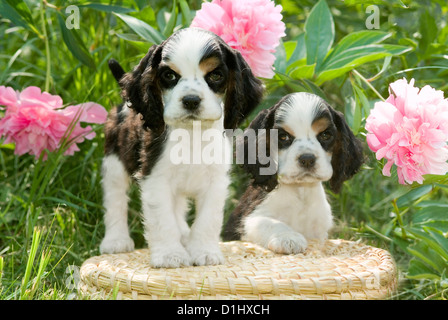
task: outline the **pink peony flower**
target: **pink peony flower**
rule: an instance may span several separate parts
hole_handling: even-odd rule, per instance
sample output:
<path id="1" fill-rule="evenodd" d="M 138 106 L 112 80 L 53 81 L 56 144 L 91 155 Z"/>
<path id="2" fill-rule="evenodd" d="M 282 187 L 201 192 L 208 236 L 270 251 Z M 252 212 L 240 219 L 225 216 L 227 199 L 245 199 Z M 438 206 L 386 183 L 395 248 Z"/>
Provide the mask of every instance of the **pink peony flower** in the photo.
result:
<path id="1" fill-rule="evenodd" d="M 63 154 L 72 155 L 79 150 L 77 143 L 81 143 L 86 139 L 92 139 L 95 135 L 90 126 L 82 128 L 79 122 L 104 123 L 108 112 L 100 105 L 90 102 L 64 108 L 62 99 L 58 96 L 43 92 L 37 87 L 26 87 L 22 92 L 16 91 L 9 87 L 0 86 L 0 105 L 6 106 L 4 117 L 0 119 L 0 136 L 6 137 L 5 143 L 16 143 L 15 154 L 20 155 L 28 153 L 38 158 L 44 150 L 54 151 L 61 147 L 64 137 L 69 141 L 68 148 Z"/>
<path id="2" fill-rule="evenodd" d="M 414 86 L 414 78 L 408 84 L 405 78 L 389 85 L 390 97 L 384 102 L 377 102 L 366 121 L 367 142 L 371 150 L 375 152 L 378 160 L 385 158 L 387 162 L 383 169 L 383 175 L 390 176 L 391 167 L 395 164 L 397 168 L 398 179 L 401 184 L 416 182 L 422 184 L 424 174 L 445 175 L 448 171 L 448 99 L 445 99 L 442 91 L 438 91 L 427 85 L 420 90 Z"/>
<path id="3" fill-rule="evenodd" d="M 276 57 L 273 55 L 281 37 L 285 36 L 285 25 L 282 21 L 282 7 L 269 0 L 214 0 L 210 3 L 203 3 L 202 8 L 197 12 L 195 17 L 191 24 L 191 27 L 199 27 L 213 32 L 219 36 L 230 46 L 240 52 L 256 76 L 270 78 L 274 77 L 273 66 Z"/>

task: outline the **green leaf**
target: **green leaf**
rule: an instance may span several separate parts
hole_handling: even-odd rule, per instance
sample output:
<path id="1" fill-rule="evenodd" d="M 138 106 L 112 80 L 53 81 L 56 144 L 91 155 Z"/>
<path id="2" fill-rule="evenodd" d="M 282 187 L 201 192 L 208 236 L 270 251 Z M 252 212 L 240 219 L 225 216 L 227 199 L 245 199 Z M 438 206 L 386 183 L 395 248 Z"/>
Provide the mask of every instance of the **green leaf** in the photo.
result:
<path id="1" fill-rule="evenodd" d="M 402 46 L 383 44 L 378 44 L 391 36 L 392 34 L 380 31 L 370 30 L 368 31 L 361 31 L 352 33 L 344 37 L 329 53 L 324 60 L 321 67 L 320 72 L 316 80 L 318 85 L 326 81 L 333 79 L 342 75 L 356 67 L 365 63 L 395 55 L 399 55 L 411 50 L 411 48 Z"/>
<path id="2" fill-rule="evenodd" d="M 391 34 L 386 32 L 371 30 L 365 31 L 354 32 L 347 35 L 341 39 L 335 47 L 334 47 L 326 58 L 323 67 L 325 69 L 333 69 L 331 66 L 341 59 L 343 57 L 345 57 L 347 51 L 356 48 L 361 48 L 373 44 L 379 43 L 383 41 L 391 36 Z"/>
<path id="3" fill-rule="evenodd" d="M 443 271 L 447 266 L 447 261 L 442 258 L 438 253 L 432 250 L 425 242 L 421 241 L 416 244 L 407 248 L 407 251 L 412 255 L 426 264 L 439 273 L 443 272 Z"/>
<path id="4" fill-rule="evenodd" d="M 316 69 L 318 72 L 321 68 L 321 64 L 333 44 L 335 33 L 335 29 L 332 15 L 328 6 L 325 0 L 320 0 L 312 9 L 305 23 L 305 39 L 307 58 L 307 65 L 311 65 L 316 64 Z"/>
<path id="5" fill-rule="evenodd" d="M 161 33 L 143 21 L 128 15 L 116 13 L 113 13 L 122 20 L 134 31 L 141 37 L 145 40 L 151 43 L 155 44 L 159 44 L 163 42 L 165 38 Z"/>
<path id="6" fill-rule="evenodd" d="M 386 5 L 390 4 L 396 6 L 403 7 L 401 8 L 406 8 L 408 7 L 404 4 L 402 0 L 394 0 L 390 1 L 382 0 L 345 0 L 344 3 L 346 5 L 351 6 L 359 4 L 366 5 L 373 5 L 371 4 L 380 5 Z"/>
<path id="7" fill-rule="evenodd" d="M 440 279 L 440 277 L 436 272 L 421 261 L 420 260 L 412 259 L 409 266 L 408 271 L 407 277 L 411 279 L 432 279 L 436 280 Z"/>
<path id="8" fill-rule="evenodd" d="M 399 208 L 404 206 L 408 206 L 414 201 L 418 199 L 427 194 L 433 190 L 433 186 L 431 185 L 424 185 L 411 190 L 402 196 L 397 199 L 397 205 Z"/>
<path id="9" fill-rule="evenodd" d="M 7 19 L 11 20 L 12 23 L 18 26 L 28 29 L 30 29 L 25 19 L 12 7 L 6 2 L 0 1 L 0 8 L 1 16 Z"/>
<path id="10" fill-rule="evenodd" d="M 389 56 L 384 59 L 383 65 L 380 71 L 375 75 L 370 78 L 369 81 L 373 81 L 377 79 L 389 68 L 392 58 L 392 56 Z"/>
<path id="11" fill-rule="evenodd" d="M 99 11 L 111 13 L 113 12 L 118 13 L 126 13 L 135 12 L 135 9 L 132 8 L 128 8 L 114 5 L 110 5 L 98 3 L 86 3 L 88 4 L 84 4 L 78 5 L 78 7 L 83 8 L 83 7 L 93 9 Z"/>
<path id="12" fill-rule="evenodd" d="M 95 69 L 96 67 L 93 59 L 82 40 L 78 34 L 75 29 L 68 29 L 65 24 L 65 20 L 63 19 L 62 15 L 58 15 L 58 20 L 62 36 L 65 43 L 67 47 L 73 55 L 76 58 L 82 63 L 90 68 Z"/>
<path id="13" fill-rule="evenodd" d="M 117 34 L 119 33 L 115 34 L 120 38 L 130 42 L 129 43 L 133 46 L 135 47 L 141 52 L 147 52 L 151 45 L 143 39 L 137 35 L 135 34 Z"/>
<path id="14" fill-rule="evenodd" d="M 424 14 L 419 17 L 420 27 L 419 32 L 420 30 L 421 37 L 418 43 L 417 49 L 420 59 L 424 59 L 428 54 L 432 54 L 429 51 L 431 43 L 437 38 L 438 28 L 435 20 L 433 16 L 426 10 Z"/>
<path id="15" fill-rule="evenodd" d="M 360 129 L 362 120 L 362 108 L 368 109 L 370 104 L 367 98 L 362 89 L 362 88 L 358 87 L 353 81 L 352 84 L 354 91 L 356 102 L 356 106 L 354 111 L 353 120 L 353 124 L 352 128 L 351 128 L 354 134 L 357 135 Z"/>
<path id="16" fill-rule="evenodd" d="M 173 5 L 172 10 L 170 14 L 170 17 L 166 25 L 165 26 L 163 33 L 166 37 L 170 36 L 172 34 L 175 27 L 176 22 L 177 18 L 177 1 L 175 0 L 173 0 Z"/>
<path id="17" fill-rule="evenodd" d="M 183 22 L 185 26 L 189 26 L 190 25 L 192 20 L 191 11 L 186 0 L 179 0 L 179 3 L 183 19 Z"/>
<path id="18" fill-rule="evenodd" d="M 402 46 L 394 45 L 390 45 L 373 44 L 369 45 L 350 48 L 346 50 L 343 54 L 336 56 L 332 60 L 325 63 L 322 70 L 327 70 L 336 69 L 344 67 L 351 65 L 359 65 L 371 61 L 380 59 L 390 55 L 397 55 L 408 51 L 408 48 Z"/>
<path id="19" fill-rule="evenodd" d="M 429 247 L 440 255 L 444 259 L 448 261 L 448 239 L 444 238 L 443 235 L 440 235 L 440 232 L 433 228 L 425 227 L 424 226 L 424 230 L 419 229 L 415 228 L 410 228 L 406 230 L 414 235 L 418 239 L 425 242 Z"/>
<path id="20" fill-rule="evenodd" d="M 305 37 L 305 33 L 301 33 L 297 38 L 295 48 L 288 60 L 288 66 L 298 61 L 306 58 L 306 50 Z"/>
<path id="21" fill-rule="evenodd" d="M 34 32 L 40 36 L 38 29 L 34 25 L 30 10 L 24 1 L 16 1 L 8 0 L 6 1 L 0 1 L 0 12 L 2 16 L 10 20 L 15 24 L 29 30 Z"/>
<path id="22" fill-rule="evenodd" d="M 116 35 L 120 38 L 126 40 L 126 41 L 139 42 L 144 43 L 146 44 L 147 42 L 139 36 L 137 34 L 133 33 L 129 33 L 121 34 L 117 33 Z"/>
<path id="23" fill-rule="evenodd" d="M 282 40 L 280 38 L 280 43 L 276 50 L 274 54 L 275 56 L 274 68 L 276 72 L 278 72 L 284 74 L 286 73 L 287 62 L 286 55 L 286 50 Z"/>
<path id="24" fill-rule="evenodd" d="M 433 219 L 435 220 L 430 220 L 418 225 L 417 224 L 414 226 L 421 227 L 429 227 L 437 230 L 446 236 L 448 233 L 448 220 L 437 220 Z"/>
<path id="25" fill-rule="evenodd" d="M 302 81 L 304 85 L 307 89 L 307 92 L 313 93 L 321 97 L 322 98 L 327 100 L 328 98 L 325 93 L 325 92 L 321 91 L 323 90 L 313 82 L 307 79 L 303 79 Z"/>
<path id="26" fill-rule="evenodd" d="M 424 207 L 414 214 L 412 218 L 412 222 L 416 224 L 423 224 L 434 221 L 443 221 L 448 222 L 448 205 L 447 207 L 443 206 L 427 206 L 429 207 Z"/>
<path id="27" fill-rule="evenodd" d="M 29 9 L 27 5 L 23 0 L 19 1 L 15 0 L 6 0 L 10 6 L 14 8 L 26 22 L 32 25 L 34 24 L 30 9 Z"/>
<path id="28" fill-rule="evenodd" d="M 289 75 L 293 78 L 296 79 L 310 79 L 313 77 L 315 69 L 316 64 L 312 64 L 314 65 L 305 65 L 297 67 L 291 71 Z"/>
<path id="29" fill-rule="evenodd" d="M 325 66 L 322 72 L 317 76 L 316 83 L 319 85 L 326 81 L 336 78 L 363 64 L 390 56 L 400 55 L 410 50 L 410 48 L 396 45 L 375 45 L 377 44 L 360 47 L 352 48 L 346 51 L 345 55 L 339 56 L 337 60 L 331 61 L 331 64 Z"/>
<path id="30" fill-rule="evenodd" d="M 425 226 L 424 229 L 427 233 L 429 233 L 436 242 L 440 248 L 439 253 L 441 257 L 443 257 L 448 263 L 448 240 L 447 236 L 443 234 L 441 230 L 438 229 L 433 226 Z M 446 266 L 448 267 L 447 263 Z"/>
<path id="31" fill-rule="evenodd" d="M 347 67 L 339 68 L 340 69 L 327 70 L 320 73 L 317 77 L 315 81 L 317 85 L 321 85 L 325 82 L 343 75 L 350 71 L 354 69 L 356 67 L 350 66 L 345 66 Z"/>
<path id="32" fill-rule="evenodd" d="M 293 41 L 285 41 L 283 42 L 286 55 L 286 60 L 288 61 L 288 65 L 289 63 L 297 45 L 297 42 Z"/>

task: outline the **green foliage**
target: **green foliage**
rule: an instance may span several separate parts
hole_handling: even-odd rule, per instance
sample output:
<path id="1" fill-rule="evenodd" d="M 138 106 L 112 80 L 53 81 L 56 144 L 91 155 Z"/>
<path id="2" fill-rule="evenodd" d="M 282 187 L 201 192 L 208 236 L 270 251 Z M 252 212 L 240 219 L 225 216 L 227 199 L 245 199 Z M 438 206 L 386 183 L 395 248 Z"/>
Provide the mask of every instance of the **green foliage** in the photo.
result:
<path id="1" fill-rule="evenodd" d="M 305 45 L 307 54 L 306 59 L 307 65 L 316 65 L 316 69 L 319 70 L 322 63 L 333 43 L 335 31 L 334 26 L 333 18 L 326 2 L 327 1 L 321 0 L 312 9 L 305 23 Z"/>
<path id="2" fill-rule="evenodd" d="M 94 61 L 85 45 L 80 37 L 76 31 L 76 29 L 70 29 L 66 28 L 65 23 L 65 19 L 60 14 L 56 17 L 58 18 L 59 26 L 61 30 L 62 37 L 67 47 L 72 54 L 77 59 L 82 63 L 91 69 L 95 69 L 95 65 Z"/>
<path id="3" fill-rule="evenodd" d="M 414 188 L 396 200 L 397 224 L 397 229 L 394 235 L 397 239 L 398 243 L 414 258 L 410 259 L 407 277 L 414 279 L 429 279 L 434 280 L 437 285 L 446 282 L 448 270 L 448 205 L 446 201 L 424 200 L 430 197 L 430 193 L 435 193 L 439 190 L 448 190 L 448 185 L 438 184 L 426 184 L 422 186 Z M 403 221 L 403 217 L 411 208 L 415 209 L 411 216 L 405 225 Z"/>
<path id="4" fill-rule="evenodd" d="M 335 107 L 343 111 L 353 131 L 363 141 L 365 120 L 376 101 L 387 97 L 389 83 L 403 77 L 416 79 L 416 86 L 430 85 L 439 90 L 448 91 L 448 6 L 445 0 L 406 0 L 384 1 L 332 0 L 308 1 L 277 0 L 282 5 L 287 34 L 276 51 L 275 74 L 274 79 L 265 79 L 268 93 L 265 100 L 256 111 L 270 106 L 285 94 L 296 91 L 313 92 L 325 98 Z M 107 66 L 108 59 L 115 58 L 128 70 L 136 64 L 152 44 L 160 43 L 176 30 L 188 26 L 203 0 L 175 0 L 168 2 L 160 0 L 78 1 L 0 0 L 0 85 L 10 86 L 18 90 L 32 85 L 62 97 L 65 103 L 95 101 L 109 109 L 120 100 L 119 90 Z M 67 266 L 80 266 L 85 259 L 96 254 L 103 234 L 101 179 L 100 169 L 103 150 L 102 126 L 96 126 L 97 138 L 80 144 L 81 150 L 72 157 L 63 157 L 63 151 L 48 155 L 48 161 L 36 160 L 30 156 L 15 157 L 13 145 L 0 145 L 0 299 L 66 299 L 72 297 L 72 289 L 66 286 Z M 367 158 L 362 171 L 345 184 L 341 194 L 329 193 L 337 225 L 333 236 L 361 240 L 387 249 L 392 253 L 399 267 L 402 285 L 395 299 L 447 299 L 448 231 L 448 177 L 427 176 L 423 185 L 399 186 L 395 174 L 389 178 L 381 175 L 382 165 L 366 147 Z M 138 248 L 144 246 L 139 211 L 138 188 L 132 188 L 130 198 L 130 230 Z M 235 166 L 225 215 L 233 209 L 245 186 L 246 176 Z M 365 22 L 370 13 L 366 13 L 367 6 L 373 4 L 379 7 L 380 30 L 367 30 Z M 78 6 L 81 19 L 79 29 L 70 29 L 65 25 L 71 14 L 66 8 L 70 5 Z"/>
<path id="5" fill-rule="evenodd" d="M 118 17 L 124 21 L 127 25 L 143 39 L 150 43 L 155 44 L 159 44 L 163 41 L 165 37 L 159 32 L 154 28 L 143 21 L 128 15 L 123 14 L 113 13 Z"/>
<path id="6" fill-rule="evenodd" d="M 279 65 L 277 72 L 285 74 L 291 78 L 296 80 L 305 79 L 313 79 L 316 85 L 320 86 L 325 82 L 347 74 L 350 71 L 366 63 L 392 56 L 399 56 L 411 50 L 412 48 L 399 45 L 385 44 L 380 44 L 393 35 L 387 32 L 372 30 L 364 30 L 350 33 L 344 37 L 332 48 L 335 36 L 335 28 L 332 15 L 325 1 L 321 0 L 312 9 L 305 23 L 303 37 L 301 33 L 296 41 L 290 41 L 287 46 L 279 49 L 280 53 L 284 49 L 286 56 L 292 57 L 292 62 L 288 65 Z"/>

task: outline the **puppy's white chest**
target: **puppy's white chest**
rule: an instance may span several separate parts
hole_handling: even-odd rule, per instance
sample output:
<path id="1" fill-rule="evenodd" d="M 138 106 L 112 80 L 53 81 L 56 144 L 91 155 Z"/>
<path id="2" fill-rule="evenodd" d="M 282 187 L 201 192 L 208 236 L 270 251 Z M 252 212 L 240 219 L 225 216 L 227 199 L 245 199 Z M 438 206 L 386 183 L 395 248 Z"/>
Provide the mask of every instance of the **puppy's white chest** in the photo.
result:
<path id="1" fill-rule="evenodd" d="M 264 202 L 261 211 L 264 211 L 264 214 L 272 215 L 274 217 L 291 226 L 295 229 L 298 229 L 294 226 L 298 225 L 301 217 L 306 216 L 310 208 L 309 200 L 305 195 L 296 188 L 284 185 L 279 185 L 279 187 L 270 194 Z"/>
<path id="2" fill-rule="evenodd" d="M 280 221 L 290 226 L 293 230 L 302 234 L 308 239 L 316 238 L 320 239 L 327 236 L 327 231 L 331 228 L 332 222 L 331 208 L 328 202 L 323 187 L 318 183 L 310 187 L 298 187 L 295 185 L 290 185 L 280 184 L 277 189 L 270 193 L 263 203 L 254 211 L 253 215 L 261 215 L 270 217 Z"/>
<path id="3" fill-rule="evenodd" d="M 226 155 L 230 155 L 230 142 L 220 134 L 214 141 L 204 141 L 198 137 L 198 133 L 187 130 L 179 129 L 182 131 L 172 133 L 163 152 L 161 159 L 157 165 L 161 168 L 160 172 L 164 172 L 163 176 L 169 177 L 170 185 L 176 188 L 175 192 L 192 196 L 207 189 L 210 185 L 219 181 L 227 182 L 227 173 L 230 168 L 230 161 L 226 161 Z"/>

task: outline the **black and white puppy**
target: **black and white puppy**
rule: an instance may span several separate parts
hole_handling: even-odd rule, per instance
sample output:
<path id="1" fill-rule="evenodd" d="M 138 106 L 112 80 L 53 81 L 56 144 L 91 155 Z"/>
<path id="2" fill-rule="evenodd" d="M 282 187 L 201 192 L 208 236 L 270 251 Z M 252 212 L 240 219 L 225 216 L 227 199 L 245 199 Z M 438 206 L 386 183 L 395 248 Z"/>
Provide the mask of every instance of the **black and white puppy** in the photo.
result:
<path id="1" fill-rule="evenodd" d="M 329 181 L 329 187 L 338 193 L 343 182 L 353 176 L 359 169 L 362 163 L 362 147 L 348 126 L 342 114 L 334 109 L 320 97 L 307 93 L 295 93 L 286 96 L 274 106 L 259 113 L 247 130 L 256 130 L 258 140 L 263 139 L 267 154 L 277 165 L 275 172 L 267 175 L 260 175 L 260 168 L 268 166 L 258 161 L 249 164 L 247 156 L 243 166 L 253 179 L 230 218 L 225 227 L 223 234 L 224 240 L 236 240 L 241 239 L 256 243 L 278 253 L 290 254 L 304 251 L 307 246 L 307 240 L 314 239 L 324 240 L 333 224 L 331 208 L 327 200 L 322 181 Z M 239 140 L 248 152 L 248 139 Z M 275 134 L 279 148 L 271 148 Z"/>
<path id="2" fill-rule="evenodd" d="M 127 219 L 127 194 L 130 177 L 137 178 L 141 191 L 144 232 L 150 251 L 150 264 L 154 267 L 175 267 L 193 265 L 211 265 L 225 262 L 219 247 L 219 235 L 222 227 L 223 211 L 229 181 L 228 172 L 231 161 L 220 163 L 172 163 L 173 147 L 179 148 L 179 143 L 191 153 L 200 153 L 207 143 L 198 148 L 191 139 L 178 141 L 176 130 L 181 129 L 192 137 L 193 123 L 199 121 L 203 129 L 213 128 L 220 131 L 236 128 L 261 100 L 263 93 L 262 82 L 254 76 L 239 52 L 231 48 L 216 35 L 205 30 L 190 28 L 178 31 L 161 44 L 152 46 L 133 71 L 122 75 L 122 68 L 116 62 L 110 65 L 115 77 L 120 79 L 124 104 L 112 110 L 105 126 L 105 155 L 102 166 L 106 232 L 100 247 L 101 253 L 114 253 L 132 251 L 135 245 L 129 234 Z M 188 199 L 195 200 L 196 216 L 191 230 L 185 219 L 188 208 Z M 231 139 L 221 134 L 223 148 L 230 148 Z"/>

